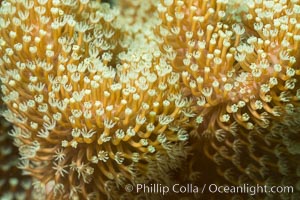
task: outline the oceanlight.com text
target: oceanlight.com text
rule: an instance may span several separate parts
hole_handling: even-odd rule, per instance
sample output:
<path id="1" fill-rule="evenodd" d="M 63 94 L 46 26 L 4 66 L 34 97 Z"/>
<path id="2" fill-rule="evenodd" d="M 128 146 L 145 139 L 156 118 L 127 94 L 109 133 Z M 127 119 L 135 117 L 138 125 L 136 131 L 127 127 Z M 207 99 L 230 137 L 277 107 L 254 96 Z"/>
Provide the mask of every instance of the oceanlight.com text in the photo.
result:
<path id="1" fill-rule="evenodd" d="M 205 184 L 201 186 L 192 184 L 187 184 L 183 185 L 179 184 L 176 184 L 169 186 L 161 184 L 137 184 L 134 186 L 128 183 L 125 187 L 126 192 L 132 192 L 150 194 L 157 194 L 166 195 L 170 193 L 186 194 L 187 193 L 200 194 L 209 193 L 213 194 L 217 193 L 222 194 L 245 194 L 252 195 L 268 193 L 293 193 L 294 191 L 293 186 L 276 186 L 258 185 L 253 185 L 245 184 L 238 186 L 221 185 L 213 184 Z"/>

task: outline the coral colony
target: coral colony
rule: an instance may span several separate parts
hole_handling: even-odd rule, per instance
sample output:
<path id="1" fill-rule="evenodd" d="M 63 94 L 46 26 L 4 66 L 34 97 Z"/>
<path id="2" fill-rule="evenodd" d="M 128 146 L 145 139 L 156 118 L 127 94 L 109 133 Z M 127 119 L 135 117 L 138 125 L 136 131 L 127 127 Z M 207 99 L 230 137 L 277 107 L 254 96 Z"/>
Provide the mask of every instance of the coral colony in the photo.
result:
<path id="1" fill-rule="evenodd" d="M 253 197 L 257 199 L 297 199 L 300 195 L 300 48 L 300 0 L 122 0 L 109 3 L 93 0 L 2 0 L 0 10 L 0 71 L 2 100 L 0 142 L 0 199 L 74 200 L 165 199 L 247 199 Z M 261 188 L 271 186 L 292 186 L 292 192 L 249 191 L 253 187 Z"/>

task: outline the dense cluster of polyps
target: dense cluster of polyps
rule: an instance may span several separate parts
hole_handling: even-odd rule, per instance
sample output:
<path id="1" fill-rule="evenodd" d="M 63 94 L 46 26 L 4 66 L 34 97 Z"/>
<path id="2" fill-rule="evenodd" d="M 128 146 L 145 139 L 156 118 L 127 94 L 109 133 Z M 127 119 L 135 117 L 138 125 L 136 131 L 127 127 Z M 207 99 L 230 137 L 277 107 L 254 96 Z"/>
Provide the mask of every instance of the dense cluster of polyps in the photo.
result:
<path id="1" fill-rule="evenodd" d="M 252 89 L 248 108 L 252 113 L 247 117 L 253 119 L 258 125 L 254 126 L 252 131 L 247 131 L 248 126 L 243 121 L 243 116 L 234 117 L 242 126 L 236 134 L 228 134 L 224 142 L 211 141 L 207 141 L 204 149 L 206 155 L 218 165 L 217 172 L 232 184 L 239 185 L 247 183 L 252 184 L 260 183 L 266 185 L 294 185 L 294 195 L 288 194 L 281 194 L 281 198 L 284 199 L 298 196 L 300 190 L 299 185 L 300 181 L 299 170 L 300 163 L 298 158 L 300 154 L 299 147 L 299 82 L 299 58 L 300 21 L 299 14 L 300 10 L 299 1 L 250 1 L 246 4 L 248 8 L 248 13 L 243 16 L 243 22 L 247 27 L 247 40 L 238 46 L 236 55 L 237 65 L 243 72 L 243 84 Z M 268 194 L 269 198 L 275 198 L 272 194 Z"/>
<path id="2" fill-rule="evenodd" d="M 158 7 L 161 23 L 156 29 L 156 33 L 159 37 L 159 46 L 163 54 L 169 61 L 175 71 L 181 74 L 185 94 L 193 98 L 197 109 L 197 116 L 196 121 L 199 125 L 198 132 L 202 135 L 213 135 L 217 138 L 201 141 L 204 146 L 204 154 L 219 166 L 217 170 L 219 174 L 232 184 L 239 185 L 244 183 L 253 184 L 259 183 L 272 184 L 289 183 L 293 185 L 298 185 L 299 177 L 296 172 L 300 163 L 291 166 L 291 170 L 286 169 L 294 157 L 285 152 L 286 145 L 291 141 L 290 137 L 297 137 L 297 133 L 291 132 L 284 138 L 277 139 L 278 132 L 274 129 L 285 126 L 292 110 L 299 105 L 299 49 L 299 1 L 249 1 L 244 3 L 237 12 L 227 11 L 234 6 L 226 1 L 184 1 L 162 0 Z M 296 128 L 300 125 L 294 121 L 290 126 Z M 294 151 L 296 158 L 299 154 Z M 278 165 L 271 164 L 278 161 Z"/>
<path id="3" fill-rule="evenodd" d="M 244 24 L 247 24 L 249 31 L 247 41 L 239 45 L 237 49 L 238 51 L 236 58 L 238 62 L 237 66 L 244 71 L 241 77 L 245 85 L 252 90 L 248 98 L 250 103 L 251 117 L 262 127 L 268 126 L 268 121 L 264 120 L 265 113 L 271 116 L 279 116 L 283 113 L 282 108 L 286 105 L 299 105 L 300 92 L 298 80 L 300 73 L 299 66 L 300 20 L 300 6 L 298 1 L 280 1 L 276 2 L 272 1 L 250 1 L 247 5 L 249 9 L 249 13 L 244 16 Z M 248 127 L 242 123 L 239 123 L 245 127 Z M 240 122 L 243 119 L 238 118 Z"/>
<path id="4" fill-rule="evenodd" d="M 283 0 L 268 1 L 258 0 L 245 2 L 221 0 L 180 0 L 122 1 L 116 4 L 121 10 L 96 1 L 82 0 L 8 0 L 2 2 L 0 10 L 0 74 L 2 85 L 3 100 L 8 109 L 1 114 L 16 127 L 10 135 L 14 137 L 14 143 L 19 149 L 20 159 L 19 168 L 35 177 L 34 191 L 44 198 L 74 199 L 133 198 L 130 193 L 124 193 L 125 184 L 152 183 L 172 184 L 175 180 L 198 182 L 199 171 L 203 171 L 202 165 L 193 166 L 195 159 L 202 158 L 204 163 L 206 158 L 214 162 L 215 173 L 231 184 L 252 183 L 277 184 L 292 180 L 291 184 L 299 185 L 299 162 L 287 169 L 286 165 L 299 155 L 298 146 L 291 141 L 297 137 L 298 118 L 292 113 L 294 108 L 299 106 L 300 91 L 299 86 L 299 16 L 300 8 L 298 0 L 289 1 Z M 189 166 L 190 174 L 181 175 L 174 180 L 171 171 L 180 169 L 187 158 L 192 160 Z M 289 133 L 285 135 L 275 129 L 289 128 Z M 271 173 L 278 175 L 278 181 L 268 179 Z M 242 173 L 237 179 L 234 173 Z M 241 6 L 235 11 L 227 10 Z M 195 154 L 191 156 L 188 146 Z M 204 139 L 208 132 L 211 137 Z"/>
<path id="5" fill-rule="evenodd" d="M 180 72 L 185 86 L 198 103 L 198 123 L 209 123 L 207 131 L 217 134 L 221 141 L 225 131 L 234 132 L 237 124 L 249 130 L 253 129 L 256 125 L 266 128 L 269 123 L 269 116 L 279 116 L 281 111 L 279 106 L 298 101 L 299 92 L 295 92 L 299 70 L 295 69 L 296 57 L 300 53 L 296 51 L 299 45 L 299 6 L 296 1 L 288 3 L 284 1 L 262 1 L 248 2 L 248 14 L 242 13 L 242 23 L 235 23 L 234 19 L 228 21 L 227 17 L 233 14 L 227 12 L 228 6 L 228 1 L 180 1 L 166 0 L 157 6 L 161 21 L 161 25 L 157 27 L 157 34 L 161 37 L 160 47 L 166 58 L 168 58 L 174 70 Z"/>
<path id="6" fill-rule="evenodd" d="M 170 169 L 179 167 L 182 159 L 186 156 L 184 144 L 188 138 L 187 123 L 193 114 L 189 107 L 191 102 L 181 95 L 178 81 L 180 77 L 160 56 L 158 50 L 143 52 L 147 45 L 135 52 L 131 50 L 120 51 L 129 44 L 122 40 L 122 32 L 117 18 L 118 12 L 96 2 L 80 1 L 3 1 L 1 9 L 1 75 L 3 99 L 9 109 L 2 115 L 17 126 L 12 133 L 21 156 L 20 167 L 38 179 L 40 184 L 36 183 L 35 187 L 45 191 L 49 199 L 56 197 L 76 199 L 81 198 L 104 198 L 103 194 L 112 197 L 118 194 L 117 188 L 124 188 L 126 183 L 143 183 L 153 180 L 169 184 L 167 174 Z"/>
<path id="7" fill-rule="evenodd" d="M 237 185 L 246 184 L 281 185 L 294 185 L 294 195 L 288 194 L 281 194 L 281 199 L 294 198 L 299 195 L 299 186 L 300 180 L 299 173 L 299 112 L 298 108 L 299 104 L 299 39 L 300 35 L 299 26 L 300 22 L 299 13 L 300 9 L 299 1 L 249 1 L 246 5 L 248 11 L 242 15 L 242 21 L 246 29 L 244 41 L 239 44 L 236 49 L 235 59 L 237 63 L 233 66 L 242 73 L 234 79 L 241 79 L 242 84 L 250 89 L 248 94 L 241 88 L 241 98 L 250 113 L 244 114 L 237 110 L 234 119 L 241 127 L 234 133 L 228 133 L 220 142 L 215 139 L 203 141 L 204 145 L 204 153 L 217 164 L 217 173 L 231 184 Z M 269 198 L 276 198 L 271 194 L 263 194 Z M 246 122 L 252 120 L 251 126 Z"/>
<path id="8" fill-rule="evenodd" d="M 208 131 L 214 132 L 218 129 L 223 129 L 227 131 L 233 131 L 234 128 L 230 116 L 238 108 L 233 104 L 239 100 L 239 91 L 235 90 L 235 86 L 238 82 L 235 78 L 238 72 L 234 70 L 235 55 L 237 46 L 240 42 L 242 36 L 246 30 L 239 24 L 228 24 L 225 22 L 227 1 L 177 1 L 167 0 L 158 5 L 158 11 L 160 15 L 161 25 L 157 27 L 157 33 L 160 37 L 160 47 L 165 56 L 170 62 L 174 70 L 180 72 L 184 86 L 187 90 L 186 93 L 194 97 L 198 110 L 197 123 L 205 123 L 205 116 L 210 115 Z"/>

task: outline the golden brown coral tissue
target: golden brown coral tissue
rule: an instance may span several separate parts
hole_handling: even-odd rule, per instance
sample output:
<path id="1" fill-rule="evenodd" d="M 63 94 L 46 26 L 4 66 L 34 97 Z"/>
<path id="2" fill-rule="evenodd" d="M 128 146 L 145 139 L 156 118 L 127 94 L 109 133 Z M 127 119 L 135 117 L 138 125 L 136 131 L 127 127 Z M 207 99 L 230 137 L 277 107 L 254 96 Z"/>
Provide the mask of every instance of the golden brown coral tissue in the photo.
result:
<path id="1" fill-rule="evenodd" d="M 120 1 L 117 8 L 97 1 L 81 0 L 8 0 L 2 2 L 0 10 L 0 71 L 2 86 L 3 100 L 8 109 L 1 114 L 16 127 L 11 133 L 21 158 L 19 167 L 36 178 L 34 189 L 48 199 L 109 199 L 134 198 L 124 191 L 124 186 L 128 183 L 133 184 L 155 182 L 169 185 L 177 181 L 169 172 L 182 169 L 184 161 L 190 161 L 189 169 L 191 174 L 181 177 L 188 177 L 203 171 L 201 163 L 212 160 L 216 176 L 224 180 L 212 180 L 222 183 L 228 182 L 237 185 L 243 183 L 231 177 L 229 172 L 238 171 L 245 182 L 258 183 L 279 183 L 267 180 L 268 173 L 265 169 L 268 164 L 277 169 L 269 170 L 282 176 L 285 181 L 289 175 L 299 182 L 299 162 L 289 170 L 285 170 L 282 155 L 289 161 L 294 157 L 289 154 L 300 155 L 297 148 L 288 149 L 286 143 L 291 142 L 291 138 L 299 138 L 297 131 L 300 125 L 293 112 L 299 105 L 300 94 L 299 83 L 300 6 L 298 0 L 279 0 L 269 1 L 259 0 L 243 2 L 241 8 L 235 11 L 229 10 L 241 6 L 241 1 L 215 0 L 182 0 Z M 286 136 L 274 131 L 277 123 L 285 127 L 292 117 L 290 134 Z M 279 160 L 279 167 L 270 164 L 272 159 Z M 259 154 L 253 153 L 253 145 L 262 150 Z M 284 145 L 273 154 L 271 148 Z M 243 154 L 249 154 L 250 159 L 243 159 Z M 195 153 L 190 156 L 189 146 Z M 201 180 L 187 179 L 196 183 Z M 250 162 L 246 168 L 244 162 Z"/>

